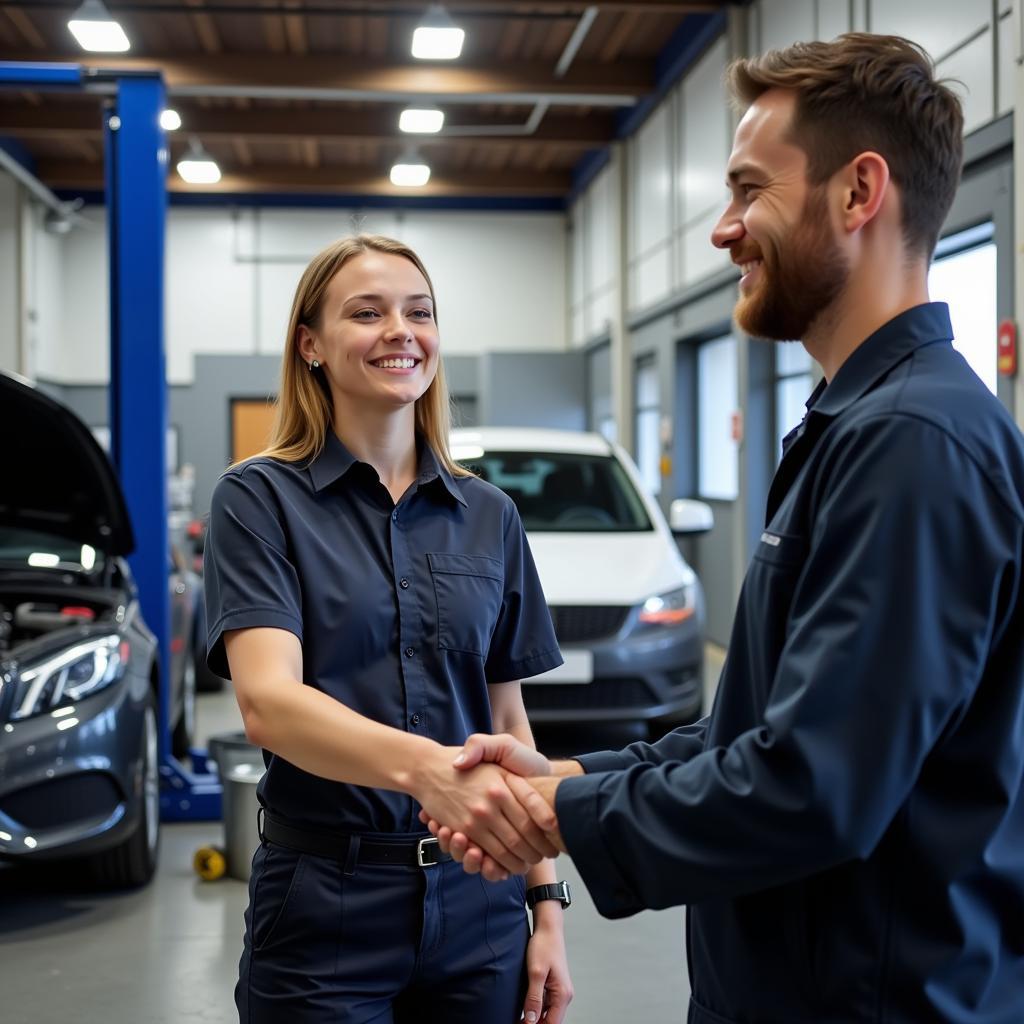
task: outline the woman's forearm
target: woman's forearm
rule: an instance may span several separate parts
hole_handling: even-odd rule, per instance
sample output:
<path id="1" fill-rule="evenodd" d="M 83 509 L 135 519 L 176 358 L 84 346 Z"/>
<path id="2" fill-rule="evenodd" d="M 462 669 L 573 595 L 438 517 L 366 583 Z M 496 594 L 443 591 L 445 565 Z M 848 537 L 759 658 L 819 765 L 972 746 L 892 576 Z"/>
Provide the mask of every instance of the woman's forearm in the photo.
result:
<path id="1" fill-rule="evenodd" d="M 282 757 L 289 762 L 315 776 L 356 785 L 409 793 L 414 771 L 425 759 L 444 755 L 444 749 L 435 741 L 378 723 L 357 713 L 321 691 L 291 679 L 270 681 L 246 702 L 241 702 L 246 733 L 250 741 Z"/>

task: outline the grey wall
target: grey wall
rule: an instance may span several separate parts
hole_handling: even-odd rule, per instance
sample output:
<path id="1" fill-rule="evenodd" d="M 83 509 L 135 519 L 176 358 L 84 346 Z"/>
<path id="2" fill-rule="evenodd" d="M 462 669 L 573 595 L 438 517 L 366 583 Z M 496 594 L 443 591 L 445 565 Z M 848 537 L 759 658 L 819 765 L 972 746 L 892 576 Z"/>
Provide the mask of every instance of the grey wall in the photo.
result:
<path id="1" fill-rule="evenodd" d="M 479 417 L 481 423 L 490 426 L 531 426 L 564 429 L 585 429 L 585 355 L 579 351 L 569 352 L 540 352 L 486 353 L 480 359 Z"/>
<path id="2" fill-rule="evenodd" d="M 586 425 L 588 430 L 598 430 L 603 420 L 614 418 L 612 392 L 611 351 L 610 339 L 590 346 L 585 350 L 586 370 Z"/>

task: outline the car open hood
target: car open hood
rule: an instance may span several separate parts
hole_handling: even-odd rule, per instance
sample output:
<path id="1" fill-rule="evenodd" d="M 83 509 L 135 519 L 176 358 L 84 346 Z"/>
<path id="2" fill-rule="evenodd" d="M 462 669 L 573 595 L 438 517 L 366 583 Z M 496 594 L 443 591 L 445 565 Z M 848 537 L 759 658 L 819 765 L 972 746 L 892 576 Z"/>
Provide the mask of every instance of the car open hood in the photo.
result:
<path id="1" fill-rule="evenodd" d="M 0 373 L 0 494 L 0 525 L 24 528 L 65 537 L 89 545 L 108 555 L 126 555 L 134 548 L 134 539 L 124 497 L 110 461 L 83 422 L 72 411 L 22 380 Z"/>

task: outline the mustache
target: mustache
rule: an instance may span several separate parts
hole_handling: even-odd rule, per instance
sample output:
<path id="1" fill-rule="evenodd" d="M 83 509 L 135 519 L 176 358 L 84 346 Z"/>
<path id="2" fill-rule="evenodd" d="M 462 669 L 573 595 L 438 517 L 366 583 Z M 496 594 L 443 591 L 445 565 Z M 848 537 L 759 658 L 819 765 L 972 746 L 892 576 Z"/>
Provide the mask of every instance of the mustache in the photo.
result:
<path id="1" fill-rule="evenodd" d="M 757 260 L 765 261 L 764 253 L 759 249 L 737 249 L 731 250 L 731 258 L 736 265 Z"/>

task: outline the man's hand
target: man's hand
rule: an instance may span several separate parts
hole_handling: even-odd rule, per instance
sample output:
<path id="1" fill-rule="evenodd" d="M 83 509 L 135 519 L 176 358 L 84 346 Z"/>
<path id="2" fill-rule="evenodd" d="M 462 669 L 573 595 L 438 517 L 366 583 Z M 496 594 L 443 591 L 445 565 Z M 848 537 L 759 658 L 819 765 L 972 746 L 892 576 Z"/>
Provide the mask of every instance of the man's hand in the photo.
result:
<path id="1" fill-rule="evenodd" d="M 481 763 L 470 769 L 458 771 L 452 763 L 458 751 L 452 748 L 438 748 L 437 753 L 418 765 L 408 791 L 423 805 L 425 818 L 447 823 L 452 832 L 460 833 L 490 855 L 489 876 L 493 881 L 510 873 L 525 873 L 529 866 L 556 854 L 556 849 L 533 820 L 529 811 L 511 791 L 506 780 L 506 773 L 495 764 Z"/>
<path id="2" fill-rule="evenodd" d="M 455 758 L 454 765 L 461 770 L 472 768 L 482 761 L 495 763 L 508 772 L 521 776 L 545 776 L 551 774 L 551 765 L 548 759 L 534 749 L 508 733 L 494 735 L 482 734 L 473 734 L 466 741 L 459 756 Z"/>
<path id="3" fill-rule="evenodd" d="M 554 851 L 551 855 L 567 851 L 560 833 L 554 807 L 556 790 L 562 778 L 548 776 L 525 780 L 509 773 L 505 781 L 510 791 L 530 818 L 533 825 L 540 830 Z M 478 844 L 466 833 L 441 824 L 425 813 L 421 813 L 421 818 L 439 841 L 441 848 L 462 864 L 467 873 L 481 873 L 488 881 L 497 881 L 506 877 L 500 860 L 491 855 L 485 844 Z"/>

